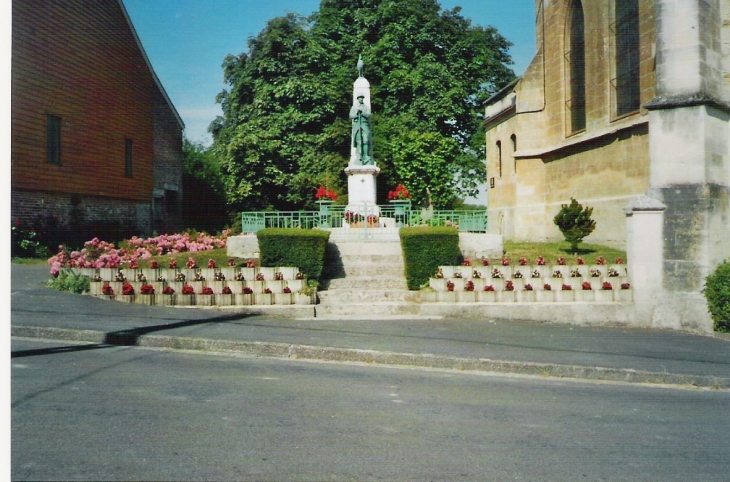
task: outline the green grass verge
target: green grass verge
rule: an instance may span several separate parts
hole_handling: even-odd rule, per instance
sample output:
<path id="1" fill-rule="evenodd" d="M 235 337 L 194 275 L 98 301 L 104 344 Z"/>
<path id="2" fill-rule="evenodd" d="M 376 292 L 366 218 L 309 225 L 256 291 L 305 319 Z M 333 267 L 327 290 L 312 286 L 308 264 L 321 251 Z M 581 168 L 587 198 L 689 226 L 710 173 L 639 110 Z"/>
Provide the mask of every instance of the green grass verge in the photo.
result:
<path id="1" fill-rule="evenodd" d="M 46 265 L 48 261 L 46 258 L 23 258 L 15 257 L 11 260 L 13 264 L 30 265 Z"/>
<path id="2" fill-rule="evenodd" d="M 595 264 L 596 259 L 601 256 L 609 263 L 614 263 L 617 258 L 621 258 L 625 262 L 627 261 L 626 252 L 624 251 L 604 246 L 585 243 L 581 243 L 577 253 L 572 253 L 569 242 L 541 243 L 517 242 L 505 241 L 504 246 L 505 256 L 509 258 L 513 264 L 523 257 L 527 259 L 531 264 L 535 264 L 536 259 L 541 256 L 549 263 L 555 263 L 559 257 L 564 257 L 568 264 L 577 264 L 577 258 L 582 257 L 586 264 Z"/>

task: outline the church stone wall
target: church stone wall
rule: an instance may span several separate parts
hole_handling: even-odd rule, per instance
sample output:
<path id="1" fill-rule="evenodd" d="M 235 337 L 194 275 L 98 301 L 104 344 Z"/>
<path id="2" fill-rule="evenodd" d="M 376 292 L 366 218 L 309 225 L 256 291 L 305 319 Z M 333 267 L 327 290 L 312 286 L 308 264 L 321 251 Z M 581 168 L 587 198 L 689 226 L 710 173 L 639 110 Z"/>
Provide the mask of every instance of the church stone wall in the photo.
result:
<path id="1" fill-rule="evenodd" d="M 613 113 L 611 82 L 614 61 L 611 28 L 611 3 L 604 0 L 583 0 L 586 35 L 586 130 L 574 134 L 568 132 L 566 108 L 567 84 L 565 57 L 568 13 L 568 1 L 536 2 L 537 54 L 514 90 L 517 99 L 514 116 L 495 116 L 487 121 L 488 178 L 495 176 L 495 187 L 489 189 L 488 206 L 491 232 L 499 232 L 509 240 L 559 241 L 564 238 L 552 221 L 560 206 L 574 197 L 584 205 L 593 207 L 598 229 L 585 241 L 625 248 L 626 232 L 623 208 L 631 197 L 644 193 L 649 186 L 648 112 L 644 109 L 617 119 Z M 640 83 L 642 104 L 655 96 L 655 48 L 654 1 L 640 0 Z M 502 144 L 503 162 L 501 179 L 493 174 L 498 171 L 497 141 Z M 517 140 L 517 152 L 512 152 L 510 139 L 513 134 Z M 505 174 L 505 165 L 516 161 L 516 168 Z"/>

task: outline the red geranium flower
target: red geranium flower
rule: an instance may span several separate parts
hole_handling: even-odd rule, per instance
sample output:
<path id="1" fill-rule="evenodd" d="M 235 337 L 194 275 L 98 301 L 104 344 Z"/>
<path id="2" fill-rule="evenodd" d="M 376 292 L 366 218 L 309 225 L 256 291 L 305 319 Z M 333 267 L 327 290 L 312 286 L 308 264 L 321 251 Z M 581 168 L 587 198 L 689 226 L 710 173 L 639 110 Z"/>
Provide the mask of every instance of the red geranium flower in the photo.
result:
<path id="1" fill-rule="evenodd" d="M 123 285 L 123 294 L 126 295 L 134 295 L 135 293 L 134 287 L 129 282 L 125 282 Z"/>
<path id="2" fill-rule="evenodd" d="M 399 184 L 395 190 L 389 192 L 388 197 L 389 200 L 407 200 L 411 198 L 411 195 L 407 188 L 402 184 Z"/>
<path id="3" fill-rule="evenodd" d="M 329 200 L 334 201 L 339 197 L 334 190 L 327 190 L 324 186 L 320 186 L 316 194 L 316 200 Z"/>

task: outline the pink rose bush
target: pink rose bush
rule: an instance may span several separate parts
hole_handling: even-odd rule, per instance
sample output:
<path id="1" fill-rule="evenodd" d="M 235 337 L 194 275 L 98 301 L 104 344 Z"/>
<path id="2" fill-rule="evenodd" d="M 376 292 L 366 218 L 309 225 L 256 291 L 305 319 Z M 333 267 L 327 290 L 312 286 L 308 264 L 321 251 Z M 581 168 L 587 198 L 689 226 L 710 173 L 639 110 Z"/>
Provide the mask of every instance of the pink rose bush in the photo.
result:
<path id="1" fill-rule="evenodd" d="M 123 243 L 123 247 L 118 248 L 113 244 L 95 238 L 85 243 L 84 248 L 79 251 L 70 251 L 63 245 L 59 245 L 59 252 L 48 260 L 52 276 L 57 276 L 61 269 L 69 267 L 90 268 L 118 268 L 124 266 L 137 267 L 140 260 L 150 259 L 154 256 L 175 255 L 184 252 L 199 252 L 225 248 L 227 239 L 231 234 L 231 230 L 225 230 L 218 236 L 212 236 L 205 233 L 199 233 L 167 234 L 145 239 L 133 237 Z"/>

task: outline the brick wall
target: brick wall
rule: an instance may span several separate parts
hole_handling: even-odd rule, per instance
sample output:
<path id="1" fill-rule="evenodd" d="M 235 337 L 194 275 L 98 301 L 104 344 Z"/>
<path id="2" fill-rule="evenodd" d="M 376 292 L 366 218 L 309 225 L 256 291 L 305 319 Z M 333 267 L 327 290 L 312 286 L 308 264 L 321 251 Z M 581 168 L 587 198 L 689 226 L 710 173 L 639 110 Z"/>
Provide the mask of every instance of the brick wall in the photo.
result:
<path id="1" fill-rule="evenodd" d="M 14 0 L 12 22 L 12 80 L 11 187 L 13 192 L 11 208 L 13 218 L 24 218 L 40 210 L 66 221 L 68 199 L 82 199 L 91 217 L 130 217 L 141 230 L 149 231 L 154 188 L 160 186 L 182 186 L 182 126 L 176 113 L 160 89 L 119 0 Z M 61 164 L 52 164 L 47 161 L 47 120 L 49 114 L 61 118 Z M 125 147 L 129 139 L 132 143 L 132 176 L 125 171 Z"/>

